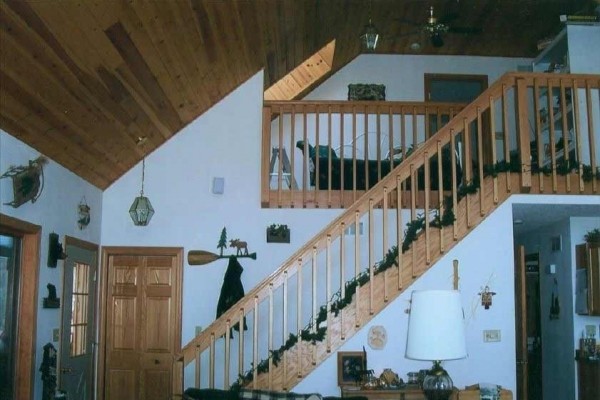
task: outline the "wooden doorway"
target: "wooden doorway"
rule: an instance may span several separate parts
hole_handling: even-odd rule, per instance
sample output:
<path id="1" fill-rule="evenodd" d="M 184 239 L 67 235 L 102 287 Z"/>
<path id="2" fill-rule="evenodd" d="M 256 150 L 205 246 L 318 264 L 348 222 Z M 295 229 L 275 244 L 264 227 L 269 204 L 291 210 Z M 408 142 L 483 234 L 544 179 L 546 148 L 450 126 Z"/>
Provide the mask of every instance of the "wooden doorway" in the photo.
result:
<path id="1" fill-rule="evenodd" d="M 95 349 L 94 344 L 96 337 L 96 309 L 98 246 L 91 243 L 67 236 L 65 240 L 65 246 L 68 257 L 65 261 L 63 274 L 62 315 L 59 366 L 59 388 L 67 394 L 67 398 L 74 399 L 88 400 L 93 398 L 95 370 Z"/>
<path id="2" fill-rule="evenodd" d="M 171 398 L 173 383 L 173 358 L 181 350 L 181 297 L 183 248 L 108 247 L 103 249 L 102 307 L 100 348 L 103 350 L 100 358 L 99 397 L 108 400 L 166 400 Z"/>
<path id="3" fill-rule="evenodd" d="M 19 280 L 17 286 L 15 315 L 17 322 L 14 344 L 14 356 L 12 382 L 12 394 L 14 399 L 26 399 L 33 398 L 33 384 L 36 336 L 36 330 L 38 299 L 38 284 L 40 252 L 40 239 L 41 227 L 0 213 L 0 234 L 9 235 L 20 240 L 21 249 L 19 263 L 19 278 L 27 277 Z"/>

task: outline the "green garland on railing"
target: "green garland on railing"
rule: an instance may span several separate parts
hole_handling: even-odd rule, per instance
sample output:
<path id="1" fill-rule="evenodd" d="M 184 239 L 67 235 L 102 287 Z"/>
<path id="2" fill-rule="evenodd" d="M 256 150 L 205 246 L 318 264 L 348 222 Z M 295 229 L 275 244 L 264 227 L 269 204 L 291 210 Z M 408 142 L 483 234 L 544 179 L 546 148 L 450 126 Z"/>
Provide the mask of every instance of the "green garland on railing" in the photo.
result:
<path id="1" fill-rule="evenodd" d="M 297 344 L 299 339 L 297 335 L 290 333 L 288 339 L 279 349 L 271 350 L 268 358 L 261 360 L 255 368 L 252 362 L 250 370 L 243 375 L 239 375 L 237 381 L 232 384 L 232 390 L 238 390 L 253 380 L 254 369 L 259 374 L 269 372 L 269 358 L 276 367 L 281 360 L 283 353 Z M 367 269 L 345 283 L 344 297 L 341 293 L 341 289 L 333 295 L 330 301 L 330 312 L 337 317 L 342 310 L 351 303 L 357 289 L 370 281 L 369 269 Z M 325 339 L 327 328 L 318 326 L 327 320 L 327 305 L 323 305 L 319 309 L 316 320 L 310 322 L 300 333 L 300 340 L 314 344 L 321 342 Z M 417 238 L 425 226 L 425 215 L 419 215 L 416 219 L 407 223 L 402 246 L 402 253 L 406 252 Z M 440 218 L 440 209 L 429 223 L 430 227 L 439 228 L 452 225 L 455 220 L 452 196 L 444 196 L 444 212 Z M 515 161 L 511 162 L 502 161 L 493 165 L 483 166 L 484 176 L 494 177 L 503 172 L 520 172 L 522 166 Z M 398 250 L 397 246 L 392 246 L 381 261 L 374 266 L 374 276 L 392 267 L 397 265 Z M 477 193 L 479 186 L 479 180 L 476 174 L 471 182 L 457 189 L 457 203 L 467 195 Z M 562 175 L 578 170 L 579 164 L 575 162 L 564 163 L 558 162 L 556 172 Z M 600 169 L 593 173 L 591 166 L 582 165 L 582 177 L 584 181 L 589 181 L 595 178 L 600 180 Z M 544 168 L 540 171 L 548 175 L 552 172 L 551 168 Z M 539 172 L 538 168 L 534 168 L 533 174 Z M 316 327 L 313 333 L 313 322 Z"/>

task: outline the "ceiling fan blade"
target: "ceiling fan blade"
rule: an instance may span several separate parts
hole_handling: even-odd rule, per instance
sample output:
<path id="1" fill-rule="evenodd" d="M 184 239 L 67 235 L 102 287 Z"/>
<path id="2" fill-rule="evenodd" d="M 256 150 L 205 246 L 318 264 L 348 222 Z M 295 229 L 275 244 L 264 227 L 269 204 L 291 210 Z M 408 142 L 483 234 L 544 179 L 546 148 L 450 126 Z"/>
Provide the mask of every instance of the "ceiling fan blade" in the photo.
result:
<path id="1" fill-rule="evenodd" d="M 454 33 L 468 35 L 475 34 L 479 34 L 483 32 L 483 29 L 478 27 L 466 27 L 450 26 L 447 32 Z"/>

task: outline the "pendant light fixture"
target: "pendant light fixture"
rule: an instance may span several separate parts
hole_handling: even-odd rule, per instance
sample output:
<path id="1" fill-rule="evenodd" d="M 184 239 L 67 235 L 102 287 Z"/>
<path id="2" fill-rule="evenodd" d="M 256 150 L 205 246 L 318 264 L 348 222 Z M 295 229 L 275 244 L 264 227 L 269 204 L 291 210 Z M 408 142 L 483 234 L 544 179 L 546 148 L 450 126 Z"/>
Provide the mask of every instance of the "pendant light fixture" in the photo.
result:
<path id="1" fill-rule="evenodd" d="M 140 194 L 141 195 L 135 198 L 129 210 L 129 213 L 133 221 L 136 226 L 147 226 L 154 214 L 154 210 L 148 197 L 144 196 L 145 165 L 145 155 L 142 161 L 142 181 Z M 142 145 L 146 142 L 146 137 L 139 137 L 137 143 L 138 147 Z"/>
<path id="2" fill-rule="evenodd" d="M 375 51 L 379 37 L 379 33 L 377 29 L 373 24 L 371 18 L 371 2 L 369 2 L 369 21 L 367 25 L 365 25 L 363 32 L 360 36 L 360 38 L 364 48 L 368 51 Z"/>

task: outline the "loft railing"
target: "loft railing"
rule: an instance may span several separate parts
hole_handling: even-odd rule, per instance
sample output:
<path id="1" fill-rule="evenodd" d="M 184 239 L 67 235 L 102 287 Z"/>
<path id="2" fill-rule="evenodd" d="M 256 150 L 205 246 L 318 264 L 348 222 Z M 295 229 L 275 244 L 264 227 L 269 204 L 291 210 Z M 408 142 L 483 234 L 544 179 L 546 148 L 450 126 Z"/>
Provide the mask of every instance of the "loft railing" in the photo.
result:
<path id="1" fill-rule="evenodd" d="M 176 376 L 192 375 L 185 383 L 190 386 L 227 388 L 235 383 L 256 388 L 290 389 L 405 289 L 512 193 L 597 194 L 600 177 L 597 163 L 600 120 L 599 75 L 522 74 L 510 73 L 505 75 L 413 152 L 318 234 L 295 253 L 278 269 L 184 347 L 175 365 Z M 457 158 L 465 159 L 461 179 L 457 173 Z M 444 152 L 450 156 L 450 168 L 443 168 Z M 249 328 L 241 334 L 231 328 L 245 325 Z M 182 379 L 173 391 L 180 394 L 183 384 Z M 405 197 L 410 206 L 401 211 Z M 442 190 L 433 190 L 435 180 Z M 430 205 L 437 195 L 437 207 Z M 417 204 L 417 196 L 421 196 L 422 206 Z M 446 191 L 445 182 L 451 182 Z"/>
<path id="2" fill-rule="evenodd" d="M 421 144 L 463 108 L 465 104 L 424 102 L 388 102 L 308 101 L 282 102 L 270 101 L 265 103 L 263 110 L 262 175 L 262 207 L 348 207 L 396 166 L 417 146 Z"/>

